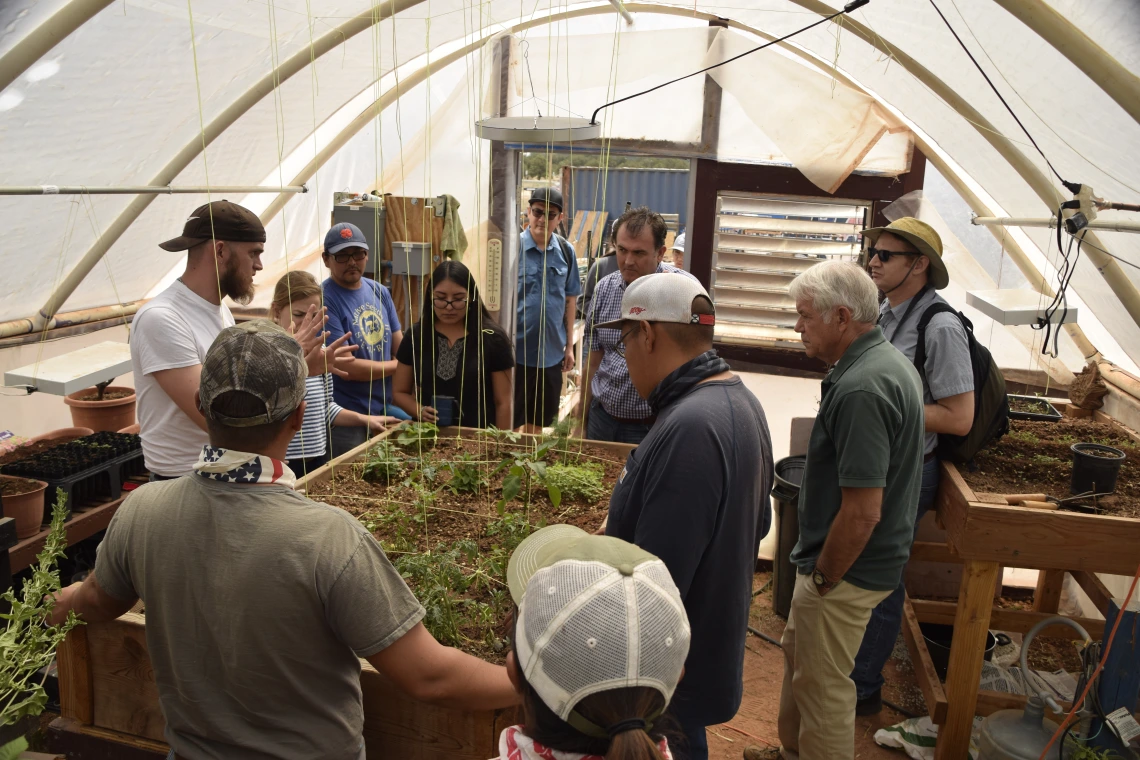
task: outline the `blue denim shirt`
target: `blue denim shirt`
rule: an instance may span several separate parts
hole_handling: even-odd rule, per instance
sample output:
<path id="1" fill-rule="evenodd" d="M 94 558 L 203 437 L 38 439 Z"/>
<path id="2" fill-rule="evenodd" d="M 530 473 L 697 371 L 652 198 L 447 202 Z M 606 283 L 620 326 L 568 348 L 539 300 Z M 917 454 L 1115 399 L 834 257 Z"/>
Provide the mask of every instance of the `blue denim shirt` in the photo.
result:
<path id="1" fill-rule="evenodd" d="M 563 240 L 569 258 L 564 254 L 555 236 L 551 234 L 545 251 L 539 249 L 529 230 L 521 232 L 516 340 L 516 363 L 529 367 L 546 368 L 562 362 L 567 344 L 566 320 L 566 298 L 581 295 L 581 283 L 573 246 Z"/>

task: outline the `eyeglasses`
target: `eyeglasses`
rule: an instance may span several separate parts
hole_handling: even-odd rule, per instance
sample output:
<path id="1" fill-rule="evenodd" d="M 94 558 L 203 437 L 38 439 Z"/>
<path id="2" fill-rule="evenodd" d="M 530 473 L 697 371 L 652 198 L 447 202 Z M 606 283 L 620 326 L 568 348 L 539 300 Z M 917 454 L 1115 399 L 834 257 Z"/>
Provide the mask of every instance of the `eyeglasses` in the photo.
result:
<path id="1" fill-rule="evenodd" d="M 530 210 L 531 215 L 540 219 L 545 217 L 550 220 L 554 220 L 562 211 L 555 209 L 546 211 L 531 205 Z"/>
<path id="2" fill-rule="evenodd" d="M 922 255 L 915 251 L 894 251 L 879 249 L 869 245 L 866 249 L 868 263 L 878 255 L 879 260 L 884 264 L 888 263 L 892 257 L 897 255 L 912 256 Z"/>
<path id="3" fill-rule="evenodd" d="M 450 307 L 458 310 L 464 308 L 468 300 L 468 296 L 466 296 L 452 300 L 449 300 L 445 298 L 438 297 L 434 297 L 433 300 L 434 305 L 438 308 L 443 309 Z"/>
<path id="4" fill-rule="evenodd" d="M 350 260 L 355 261 L 364 261 L 368 256 L 368 252 L 363 250 L 358 250 L 351 253 L 342 253 L 330 254 L 335 261 L 339 264 L 347 264 Z"/>
<path id="5" fill-rule="evenodd" d="M 615 351 L 620 357 L 625 358 L 626 354 L 626 340 L 638 330 L 641 324 L 635 324 L 629 331 L 619 335 L 618 343 L 615 347 Z"/>

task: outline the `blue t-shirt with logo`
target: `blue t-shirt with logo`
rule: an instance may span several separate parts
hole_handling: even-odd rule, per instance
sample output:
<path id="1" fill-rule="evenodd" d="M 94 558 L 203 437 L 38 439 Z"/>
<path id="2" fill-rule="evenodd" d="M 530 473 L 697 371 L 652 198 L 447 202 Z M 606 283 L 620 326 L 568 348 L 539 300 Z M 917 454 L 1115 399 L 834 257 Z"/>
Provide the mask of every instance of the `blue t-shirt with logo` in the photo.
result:
<path id="1" fill-rule="evenodd" d="M 329 278 L 323 282 L 324 304 L 327 308 L 328 321 L 326 327 L 332 340 L 338 338 L 346 332 L 352 332 L 351 340 L 357 347 L 355 358 L 373 361 L 388 361 L 392 359 L 392 332 L 402 330 L 394 302 L 388 289 L 376 281 L 366 278 L 361 279 L 361 287 L 355 290 L 346 289 Z M 392 380 L 390 376 L 381 381 L 354 381 L 334 376 L 334 399 L 341 407 L 363 414 L 383 415 L 390 397 Z"/>

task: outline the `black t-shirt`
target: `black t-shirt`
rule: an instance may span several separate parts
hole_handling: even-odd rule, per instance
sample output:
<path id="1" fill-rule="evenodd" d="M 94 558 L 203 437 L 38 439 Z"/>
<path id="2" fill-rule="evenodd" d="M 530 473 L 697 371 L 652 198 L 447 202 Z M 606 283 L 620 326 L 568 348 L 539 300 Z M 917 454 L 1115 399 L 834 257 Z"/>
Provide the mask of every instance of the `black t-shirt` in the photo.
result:
<path id="1" fill-rule="evenodd" d="M 744 647 L 759 540 L 770 530 L 768 499 L 774 475 L 769 431 L 761 404 L 738 377 L 702 383 L 662 410 L 647 437 L 629 456 L 610 501 L 607 534 L 633 543 L 664 560 L 684 601 L 691 627 L 691 643 L 684 676 L 675 693 L 670 710 L 686 725 L 711 725 L 731 720 L 741 702 Z"/>
<path id="2" fill-rule="evenodd" d="M 488 329 L 468 335 L 449 347 L 445 337 L 434 331 L 429 340 L 423 333 L 421 323 L 415 323 L 401 341 L 396 357 L 399 363 L 413 367 L 418 399 L 421 404 L 431 405 L 433 396 L 450 396 L 458 400 L 459 422 L 463 426 L 480 428 L 493 424 L 495 407 L 491 373 L 511 369 L 515 366 L 513 350 L 505 334 L 500 331 Z"/>

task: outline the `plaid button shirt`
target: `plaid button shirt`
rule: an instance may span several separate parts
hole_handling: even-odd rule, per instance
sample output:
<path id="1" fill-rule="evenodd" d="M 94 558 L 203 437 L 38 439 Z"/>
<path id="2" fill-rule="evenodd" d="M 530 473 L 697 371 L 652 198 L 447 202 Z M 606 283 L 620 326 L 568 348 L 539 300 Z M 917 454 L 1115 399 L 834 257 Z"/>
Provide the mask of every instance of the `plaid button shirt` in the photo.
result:
<path id="1" fill-rule="evenodd" d="M 648 403 L 637 392 L 630 379 L 625 359 L 616 350 L 621 330 L 613 328 L 593 329 L 593 325 L 621 318 L 621 301 L 627 286 L 619 270 L 607 276 L 597 283 L 587 319 L 586 344 L 585 348 L 587 357 L 591 351 L 602 351 L 601 363 L 592 380 L 591 391 L 606 412 L 615 417 L 627 419 L 643 419 L 649 417 L 652 411 Z M 656 273 L 676 273 L 697 280 L 692 274 L 668 264 L 660 263 Z"/>

